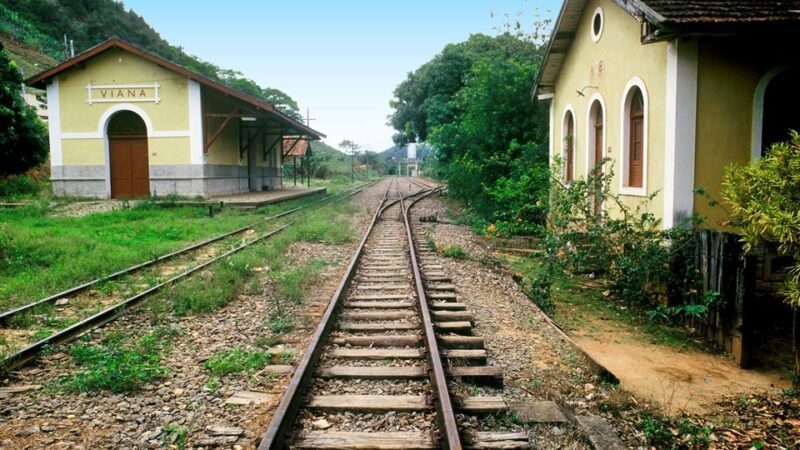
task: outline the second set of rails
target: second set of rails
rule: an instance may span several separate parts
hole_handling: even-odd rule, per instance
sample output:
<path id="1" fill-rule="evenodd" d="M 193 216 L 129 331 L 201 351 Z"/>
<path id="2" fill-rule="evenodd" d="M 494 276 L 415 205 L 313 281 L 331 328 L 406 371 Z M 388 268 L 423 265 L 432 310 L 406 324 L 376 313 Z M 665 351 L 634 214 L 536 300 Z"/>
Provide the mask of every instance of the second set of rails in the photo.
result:
<path id="1" fill-rule="evenodd" d="M 108 295 L 108 305 L 103 305 L 103 299 L 92 297 L 92 303 L 103 306 L 99 310 L 79 319 L 73 324 L 57 330 L 48 336 L 30 343 L 19 350 L 5 357 L 0 363 L 0 370 L 7 371 L 16 369 L 35 359 L 43 349 L 61 344 L 77 337 L 89 330 L 97 328 L 120 317 L 143 300 L 164 288 L 177 282 L 219 261 L 267 239 L 286 229 L 292 222 L 287 223 L 248 240 L 248 235 L 257 234 L 255 230 L 269 223 L 302 211 L 319 208 L 331 203 L 347 200 L 376 183 L 370 181 L 340 193 L 323 197 L 268 217 L 257 220 L 248 225 L 213 237 L 102 277 L 86 282 L 33 302 L 0 313 L 0 324 L 9 329 L 13 319 L 26 315 L 34 315 L 38 309 L 55 304 L 58 300 L 72 298 L 96 289 L 105 283 L 128 276 L 136 276 L 148 268 L 156 268 L 167 262 L 182 258 L 191 262 L 167 275 L 165 280 L 140 290 L 118 302 Z M 228 241 L 240 237 L 244 237 L 238 244 L 225 247 Z M 212 248 L 215 244 L 220 248 Z"/>

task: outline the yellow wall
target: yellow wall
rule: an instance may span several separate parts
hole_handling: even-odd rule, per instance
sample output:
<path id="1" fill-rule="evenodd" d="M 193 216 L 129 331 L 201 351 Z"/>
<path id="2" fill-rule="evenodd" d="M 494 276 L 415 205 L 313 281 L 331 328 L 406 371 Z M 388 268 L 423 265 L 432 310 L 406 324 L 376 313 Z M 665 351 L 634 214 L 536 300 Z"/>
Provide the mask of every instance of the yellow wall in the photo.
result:
<path id="1" fill-rule="evenodd" d="M 731 164 L 743 165 L 750 162 L 754 96 L 757 83 L 764 74 L 771 69 L 789 62 L 790 54 L 772 50 L 774 46 L 752 40 L 744 41 L 729 39 L 705 39 L 700 41 L 698 61 L 698 93 L 695 186 L 704 188 L 715 200 L 722 200 L 721 190 L 725 169 Z M 695 200 L 695 213 L 707 218 L 704 225 L 717 228 L 720 223 L 731 219 L 720 206 L 709 206 L 708 201 L 698 197 Z"/>
<path id="2" fill-rule="evenodd" d="M 63 165 L 105 165 L 105 142 L 101 139 L 67 139 L 62 141 Z"/>
<path id="3" fill-rule="evenodd" d="M 667 44 L 663 42 L 645 45 L 640 44 L 640 25 L 634 18 L 610 0 L 589 0 L 586 5 L 576 31 L 574 41 L 569 49 L 555 85 L 553 141 L 556 149 L 556 154 L 560 154 L 563 140 L 562 131 L 562 119 L 566 105 L 572 105 L 575 111 L 576 128 L 575 147 L 577 156 L 575 177 L 584 177 L 587 172 L 587 126 L 589 102 L 592 95 L 599 92 L 603 97 L 606 108 L 606 147 L 605 156 L 612 159 L 615 176 L 612 186 L 613 192 L 618 192 L 622 168 L 620 142 L 622 101 L 626 85 L 634 77 L 640 77 L 646 86 L 648 103 L 647 194 L 663 189 L 665 139 L 664 138 L 667 51 Z M 591 37 L 591 21 L 595 10 L 599 5 L 604 9 L 604 25 L 602 35 L 596 44 Z M 648 209 L 660 218 L 663 211 L 663 195 L 659 194 Z M 631 206 L 641 201 L 641 196 L 622 196 Z M 597 86 L 598 89 L 585 88 L 583 98 L 576 93 L 586 86 Z"/>
<path id="4" fill-rule="evenodd" d="M 137 56 L 114 47 L 84 62 L 84 68 L 73 68 L 59 75 L 59 85 L 62 132 L 91 132 L 97 130 L 99 121 L 105 111 L 117 103 L 95 103 L 90 106 L 87 102 L 87 85 L 149 83 L 158 82 L 160 86 L 159 95 L 161 99 L 160 103 L 149 102 L 136 102 L 136 106 L 142 108 L 152 120 L 155 131 L 172 130 L 188 130 L 188 79 L 176 73 L 160 67 Z"/>
<path id="5" fill-rule="evenodd" d="M 206 159 L 207 164 L 220 165 L 240 165 L 238 152 L 239 144 L 239 118 L 234 118 L 228 124 L 223 132 L 213 143 L 208 151 Z M 205 111 L 210 114 L 229 114 L 235 106 L 234 103 L 219 96 L 210 93 L 207 89 L 203 89 L 203 93 L 205 104 Z M 226 119 L 222 118 L 209 118 L 205 123 L 206 140 L 208 141 Z M 247 165 L 246 155 L 243 155 L 241 165 Z"/>
<path id="6" fill-rule="evenodd" d="M 63 134 L 76 133 L 97 133 L 102 117 L 107 110 L 126 101 L 88 104 L 87 85 L 116 85 L 158 82 L 160 102 L 136 102 L 132 104 L 144 111 L 151 121 L 154 132 L 172 132 L 188 134 L 189 127 L 187 78 L 168 70 L 130 53 L 114 48 L 106 51 L 84 62 L 83 66 L 70 69 L 58 75 L 59 86 L 61 130 Z M 105 146 L 102 134 L 90 139 L 62 139 L 63 163 L 67 165 L 105 165 Z M 190 164 L 189 137 L 160 137 L 148 136 L 150 165 L 169 164 Z M 98 98 L 99 94 L 95 89 L 92 98 Z"/>

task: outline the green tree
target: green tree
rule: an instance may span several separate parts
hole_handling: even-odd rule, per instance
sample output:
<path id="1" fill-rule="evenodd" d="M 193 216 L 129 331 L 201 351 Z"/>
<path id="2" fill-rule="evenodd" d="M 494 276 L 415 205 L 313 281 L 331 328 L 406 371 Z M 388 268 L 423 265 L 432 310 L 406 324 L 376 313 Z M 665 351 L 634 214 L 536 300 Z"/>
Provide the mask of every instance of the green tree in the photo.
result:
<path id="1" fill-rule="evenodd" d="M 46 160 L 48 153 L 47 130 L 37 116 L 35 110 L 26 104 L 21 94 L 22 79 L 16 64 L 9 59 L 0 42 L 0 162 L 0 176 L 4 176 L 22 173 Z"/>
<path id="2" fill-rule="evenodd" d="M 791 142 L 773 144 L 766 157 L 746 166 L 730 166 L 725 175 L 723 196 L 732 206 L 732 214 L 740 223 L 742 238 L 748 251 L 756 245 L 766 242 L 777 243 L 779 253 L 794 258 L 794 265 L 791 269 L 785 284 L 784 292 L 794 312 L 795 383 L 800 377 L 800 135 L 796 131 L 791 133 Z"/>
<path id="3" fill-rule="evenodd" d="M 530 93 L 541 60 L 542 48 L 531 42 L 518 39 L 508 34 L 497 36 L 473 35 L 465 42 L 446 46 L 441 53 L 412 73 L 396 88 L 390 124 L 398 131 L 393 140 L 399 144 L 420 139 L 430 144 L 435 150 L 425 161 L 435 175 L 447 181 L 450 194 L 465 201 L 486 221 L 500 221 L 503 233 L 530 232 L 543 223 L 546 204 L 541 203 L 549 187 L 547 159 L 547 110 L 531 99 Z M 528 201 L 537 207 L 517 208 Z"/>
<path id="4" fill-rule="evenodd" d="M 351 156 L 351 182 L 354 182 L 354 168 L 355 156 L 359 149 L 360 149 L 360 145 L 357 144 L 350 140 L 342 140 L 338 145 L 338 147 Z"/>

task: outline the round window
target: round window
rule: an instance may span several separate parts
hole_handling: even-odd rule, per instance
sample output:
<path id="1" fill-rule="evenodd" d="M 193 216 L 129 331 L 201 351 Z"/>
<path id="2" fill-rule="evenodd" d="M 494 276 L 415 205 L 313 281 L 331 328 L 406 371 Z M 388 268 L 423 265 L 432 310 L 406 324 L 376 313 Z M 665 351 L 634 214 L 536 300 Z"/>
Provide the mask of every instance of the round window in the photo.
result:
<path id="1" fill-rule="evenodd" d="M 598 7 L 595 11 L 593 15 L 591 33 L 592 31 L 592 38 L 593 42 L 598 42 L 602 34 L 604 25 L 603 11 L 601 7 Z"/>

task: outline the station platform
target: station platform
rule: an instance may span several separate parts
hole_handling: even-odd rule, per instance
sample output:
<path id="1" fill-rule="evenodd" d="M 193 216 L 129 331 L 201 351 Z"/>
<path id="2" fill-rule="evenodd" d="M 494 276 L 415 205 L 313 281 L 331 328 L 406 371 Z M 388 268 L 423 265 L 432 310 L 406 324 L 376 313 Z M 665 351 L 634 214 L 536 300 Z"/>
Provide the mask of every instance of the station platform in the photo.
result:
<path id="1" fill-rule="evenodd" d="M 227 206 L 243 208 L 253 208 L 313 195 L 321 194 L 325 193 L 327 189 L 323 187 L 314 188 L 298 187 L 285 187 L 281 189 L 257 192 L 252 192 L 222 196 L 213 197 L 208 200 L 215 202 L 221 202 Z"/>

